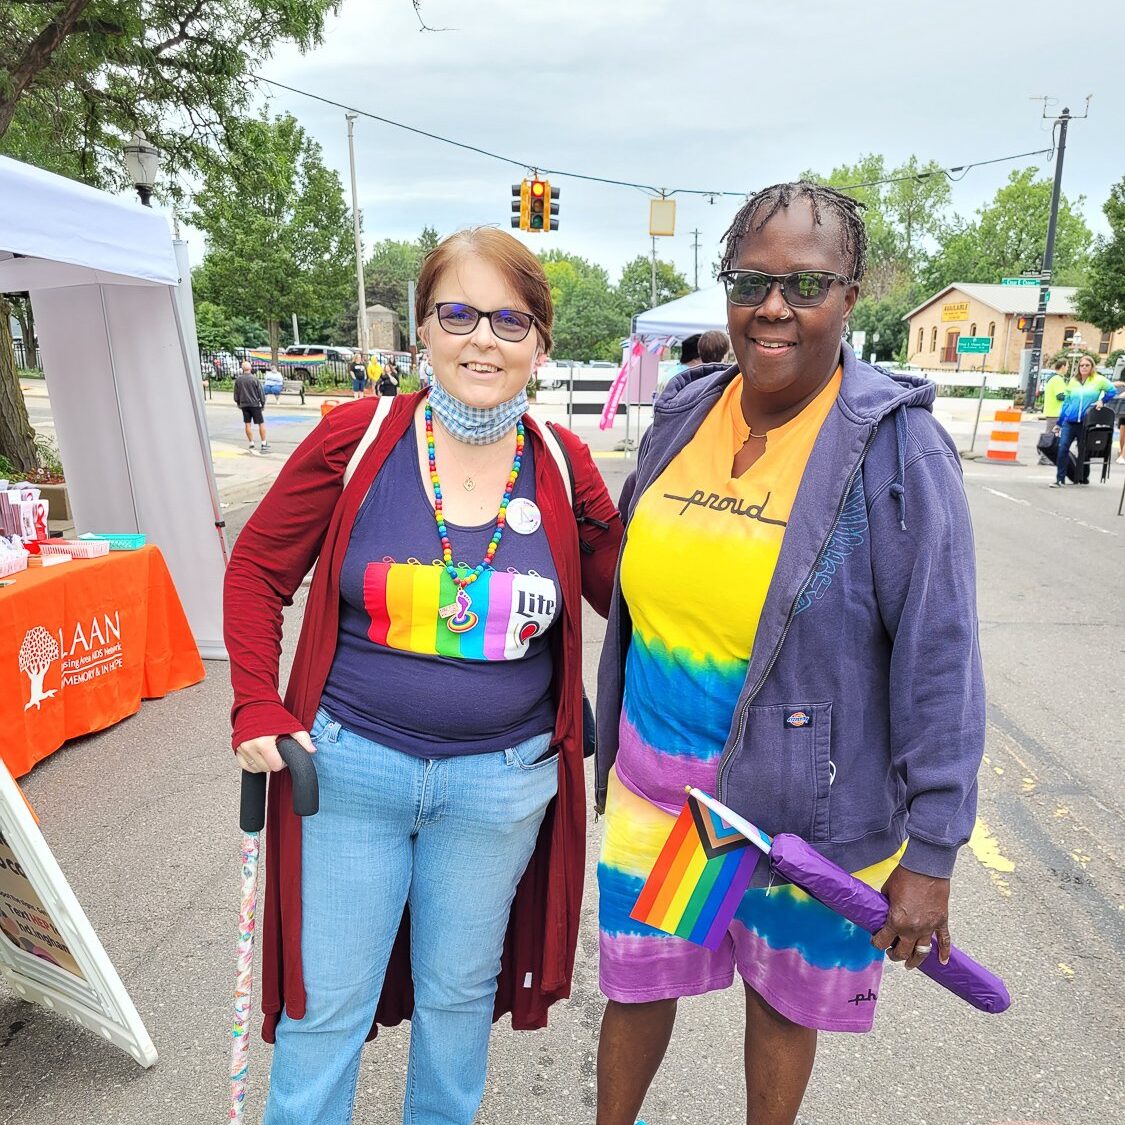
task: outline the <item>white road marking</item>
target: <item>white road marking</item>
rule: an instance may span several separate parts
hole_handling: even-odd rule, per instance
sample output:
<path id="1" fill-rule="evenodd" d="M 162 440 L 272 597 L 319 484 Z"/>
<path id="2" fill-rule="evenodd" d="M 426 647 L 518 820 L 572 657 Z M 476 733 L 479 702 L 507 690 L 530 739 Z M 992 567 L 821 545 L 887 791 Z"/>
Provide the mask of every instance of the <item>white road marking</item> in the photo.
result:
<path id="1" fill-rule="evenodd" d="M 1029 501 L 1015 497 L 996 489 L 987 486 L 981 485 L 982 490 L 998 497 L 1019 505 L 1031 507 L 1038 512 L 1073 523 L 1090 530 L 1113 537 L 1118 537 L 1118 532 L 1095 525 L 1081 519 L 1034 505 Z"/>

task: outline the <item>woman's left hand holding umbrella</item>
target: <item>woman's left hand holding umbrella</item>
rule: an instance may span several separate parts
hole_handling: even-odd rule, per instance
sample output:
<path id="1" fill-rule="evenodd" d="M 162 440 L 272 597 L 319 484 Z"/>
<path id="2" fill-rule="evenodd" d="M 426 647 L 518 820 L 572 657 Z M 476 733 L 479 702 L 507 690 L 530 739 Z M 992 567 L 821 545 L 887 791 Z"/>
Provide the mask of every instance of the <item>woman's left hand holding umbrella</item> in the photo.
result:
<path id="1" fill-rule="evenodd" d="M 882 889 L 889 902 L 889 911 L 885 925 L 872 937 L 872 945 L 885 952 L 892 961 L 904 962 L 907 969 L 917 969 L 931 952 L 933 939 L 936 935 L 939 958 L 942 964 L 948 964 L 952 945 L 948 924 L 948 909 L 950 880 L 920 874 L 905 868 L 900 864 L 888 878 Z"/>

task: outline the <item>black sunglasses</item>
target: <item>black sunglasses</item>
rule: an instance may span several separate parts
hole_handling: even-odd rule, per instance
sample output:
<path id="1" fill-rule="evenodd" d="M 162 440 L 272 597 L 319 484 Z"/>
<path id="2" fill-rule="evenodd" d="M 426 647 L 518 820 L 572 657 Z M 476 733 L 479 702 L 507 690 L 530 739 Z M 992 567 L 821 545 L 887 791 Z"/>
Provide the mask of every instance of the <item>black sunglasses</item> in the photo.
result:
<path id="1" fill-rule="evenodd" d="M 834 280 L 848 286 L 853 280 L 835 272 L 811 270 L 798 271 L 785 275 L 779 275 L 747 270 L 726 270 L 719 275 L 726 288 L 728 300 L 734 306 L 757 307 L 764 303 L 775 282 L 779 284 L 784 302 L 793 307 L 815 307 L 824 303 Z"/>
<path id="2" fill-rule="evenodd" d="M 454 335 L 469 335 L 474 331 L 482 318 L 487 318 L 493 333 L 499 339 L 509 342 L 520 342 L 526 338 L 535 322 L 531 314 L 517 310 L 503 309 L 486 312 L 461 302 L 438 302 L 434 306 L 438 321 L 444 330 Z"/>

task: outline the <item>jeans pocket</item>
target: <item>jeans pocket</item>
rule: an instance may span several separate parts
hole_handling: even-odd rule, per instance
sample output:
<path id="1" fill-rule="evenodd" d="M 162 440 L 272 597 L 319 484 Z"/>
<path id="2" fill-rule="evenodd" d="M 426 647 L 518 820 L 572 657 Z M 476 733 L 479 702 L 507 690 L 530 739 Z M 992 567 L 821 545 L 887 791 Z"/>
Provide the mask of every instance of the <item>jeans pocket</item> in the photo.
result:
<path id="1" fill-rule="evenodd" d="M 528 739 L 504 751 L 506 764 L 521 770 L 536 770 L 556 765 L 558 760 L 558 750 L 552 751 L 550 734 L 542 734 Z"/>
<path id="2" fill-rule="evenodd" d="M 341 729 L 340 725 L 323 707 L 319 707 L 309 733 L 314 744 L 319 749 L 321 745 L 335 743 Z"/>

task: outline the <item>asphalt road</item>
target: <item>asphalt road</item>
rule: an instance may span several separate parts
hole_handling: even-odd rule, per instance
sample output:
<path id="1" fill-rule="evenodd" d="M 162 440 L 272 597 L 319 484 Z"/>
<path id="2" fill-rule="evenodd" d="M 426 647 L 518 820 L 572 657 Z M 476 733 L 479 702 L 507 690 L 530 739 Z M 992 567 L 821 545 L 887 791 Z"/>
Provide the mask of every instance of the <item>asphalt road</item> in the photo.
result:
<path id="1" fill-rule="evenodd" d="M 1120 693 L 1125 655 L 1125 519 L 1116 517 L 1121 468 L 1108 486 L 1048 490 L 1049 470 L 1035 468 L 1033 453 L 1023 469 L 966 462 L 966 483 L 977 538 L 981 632 L 989 694 L 988 754 L 980 772 L 979 827 L 955 874 L 952 924 L 955 940 L 1007 980 L 1015 1005 L 1002 1017 L 980 1014 L 918 975 L 888 968 L 873 1034 L 825 1036 L 800 1121 L 807 1125 L 1113 1125 L 1125 1119 L 1125 865 L 1125 792 Z M 150 1072 L 82 1030 L 0 991 L 0 1121 L 16 1125 L 203 1123 L 224 1120 L 238 879 L 237 780 L 227 747 L 229 692 L 225 665 L 210 663 L 205 683 L 143 706 L 138 715 L 99 735 L 74 742 L 36 768 L 23 782 L 48 841 L 129 990 L 162 1057 Z M 481 1124 L 593 1122 L 594 1051 L 602 1003 L 597 990 L 593 870 L 601 827 L 591 818 L 587 829 L 590 880 L 572 999 L 554 1008 L 550 1029 L 532 1034 L 497 1028 Z M 742 998 L 738 988 L 683 1003 L 673 1044 L 644 1109 L 649 1125 L 706 1120 L 733 1125 L 744 1121 L 741 1063 Z M 208 413 L 229 523 L 235 533 L 281 458 L 314 421 L 310 412 L 271 410 L 272 459 L 243 454 L 240 422 L 229 406 L 214 405 Z M 399 1121 L 408 1029 L 386 1031 L 365 1053 L 355 1120 L 374 1124 Z M 249 1121 L 257 1121 L 266 1082 L 269 1049 L 255 1042 Z M 587 611 L 587 684 L 591 688 L 601 623 Z M 626 463 L 608 454 L 599 460 L 612 489 L 620 487 Z M 289 611 L 289 651 L 303 602 Z M 1034 426 L 1022 434 L 1025 453 L 1034 447 Z"/>

